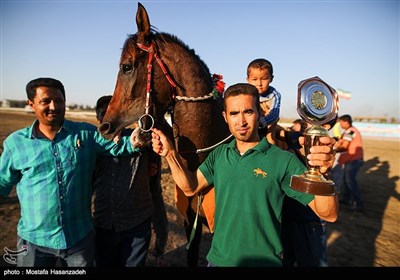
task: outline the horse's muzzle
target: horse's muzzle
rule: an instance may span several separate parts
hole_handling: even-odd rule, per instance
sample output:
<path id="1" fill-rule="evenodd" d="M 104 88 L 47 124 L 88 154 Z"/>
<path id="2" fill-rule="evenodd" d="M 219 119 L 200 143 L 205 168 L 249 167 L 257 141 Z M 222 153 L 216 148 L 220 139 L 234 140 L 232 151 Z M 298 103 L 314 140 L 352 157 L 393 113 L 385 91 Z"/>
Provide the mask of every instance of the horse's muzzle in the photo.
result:
<path id="1" fill-rule="evenodd" d="M 111 124 L 107 122 L 104 122 L 98 126 L 98 131 L 104 138 L 108 139 L 112 139 L 114 135 L 113 131 L 111 131 Z"/>

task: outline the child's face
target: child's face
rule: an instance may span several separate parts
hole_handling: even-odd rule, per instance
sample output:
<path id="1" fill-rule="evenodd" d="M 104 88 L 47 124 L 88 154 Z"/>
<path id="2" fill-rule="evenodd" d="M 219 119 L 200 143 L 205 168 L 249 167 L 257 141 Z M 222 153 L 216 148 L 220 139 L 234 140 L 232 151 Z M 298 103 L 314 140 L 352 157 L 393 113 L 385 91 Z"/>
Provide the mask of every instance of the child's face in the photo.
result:
<path id="1" fill-rule="evenodd" d="M 247 82 L 250 84 L 254 85 L 258 90 L 259 94 L 262 94 L 268 91 L 269 85 L 272 81 L 273 77 L 271 77 L 271 76 L 268 69 L 250 68 L 249 74 L 247 78 Z"/>

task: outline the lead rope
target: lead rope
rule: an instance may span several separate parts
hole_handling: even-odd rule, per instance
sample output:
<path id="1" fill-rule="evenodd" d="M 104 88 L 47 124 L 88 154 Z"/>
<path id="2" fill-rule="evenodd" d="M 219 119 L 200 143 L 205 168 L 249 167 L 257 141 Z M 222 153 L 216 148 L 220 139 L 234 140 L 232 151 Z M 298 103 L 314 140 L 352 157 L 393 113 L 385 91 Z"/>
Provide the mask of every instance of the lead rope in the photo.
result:
<path id="1" fill-rule="evenodd" d="M 198 218 L 201 204 L 203 198 L 203 194 L 199 194 L 198 196 L 198 200 L 196 212 L 196 215 L 192 230 L 191 231 L 190 237 L 187 246 L 186 244 L 186 249 L 189 250 L 191 244 L 194 238 L 196 231 L 198 222 Z"/>

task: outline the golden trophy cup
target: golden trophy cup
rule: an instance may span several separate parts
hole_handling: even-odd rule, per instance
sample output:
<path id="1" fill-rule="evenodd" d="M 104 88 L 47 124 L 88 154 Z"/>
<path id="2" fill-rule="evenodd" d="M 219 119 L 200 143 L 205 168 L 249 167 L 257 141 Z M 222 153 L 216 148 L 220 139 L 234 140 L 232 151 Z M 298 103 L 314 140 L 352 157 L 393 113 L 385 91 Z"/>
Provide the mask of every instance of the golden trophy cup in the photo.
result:
<path id="1" fill-rule="evenodd" d="M 305 143 L 304 145 L 306 157 L 310 152 L 310 148 L 319 144 L 319 138 L 323 136 L 329 136 L 328 130 L 321 126 L 337 118 L 338 111 L 338 99 L 337 92 L 325 82 L 318 77 L 314 77 L 301 81 L 298 85 L 298 99 L 297 110 L 301 118 L 312 126 L 305 130 Z M 306 159 L 308 170 L 302 174 L 292 176 L 290 184 L 291 188 L 301 192 L 317 195 L 326 196 L 335 195 L 335 185 L 333 181 L 325 178 L 320 172 L 318 166 L 313 166 L 309 165 Z"/>

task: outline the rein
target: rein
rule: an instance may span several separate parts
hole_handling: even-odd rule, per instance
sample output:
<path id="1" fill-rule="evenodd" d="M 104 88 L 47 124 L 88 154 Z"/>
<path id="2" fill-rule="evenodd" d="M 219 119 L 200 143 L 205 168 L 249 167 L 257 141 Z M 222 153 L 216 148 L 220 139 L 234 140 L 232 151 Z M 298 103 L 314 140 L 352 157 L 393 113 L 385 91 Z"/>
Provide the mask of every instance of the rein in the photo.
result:
<path id="1" fill-rule="evenodd" d="M 146 98 L 145 107 L 145 114 L 140 117 L 138 121 L 140 129 L 145 132 L 150 132 L 154 126 L 155 122 L 153 117 L 150 113 L 150 102 L 151 82 L 153 62 L 154 57 L 162 70 L 167 80 L 174 90 L 177 86 L 175 82 L 169 74 L 164 64 L 158 55 L 155 43 L 151 42 L 150 46 L 135 42 L 138 48 L 149 53 L 147 68 Z M 212 92 L 204 96 L 198 97 L 192 97 L 174 96 L 174 100 L 175 99 L 182 101 L 192 102 L 196 101 L 200 101 L 212 98 L 216 96 L 215 89 Z M 200 149 L 195 150 L 197 151 L 187 151 L 179 152 L 180 154 L 195 153 L 199 154 L 200 153 L 207 152 L 216 148 L 216 147 L 232 138 L 233 134 L 231 134 L 221 141 L 216 144 L 206 148 Z M 151 125 L 149 129 L 144 129 L 142 124 L 142 120 L 147 117 L 151 119 Z"/>
<path id="2" fill-rule="evenodd" d="M 197 153 L 197 154 L 210 151 L 214 149 L 218 146 L 224 143 L 229 140 L 229 139 L 233 137 L 233 134 L 230 134 L 229 136 L 217 143 L 209 147 L 201 149 L 197 149 L 196 151 L 187 151 L 179 152 L 179 154 Z"/>

